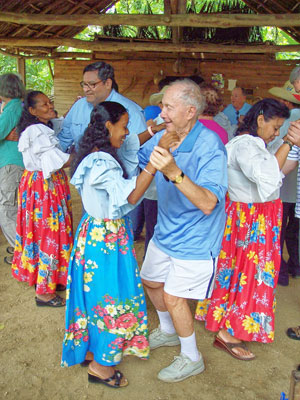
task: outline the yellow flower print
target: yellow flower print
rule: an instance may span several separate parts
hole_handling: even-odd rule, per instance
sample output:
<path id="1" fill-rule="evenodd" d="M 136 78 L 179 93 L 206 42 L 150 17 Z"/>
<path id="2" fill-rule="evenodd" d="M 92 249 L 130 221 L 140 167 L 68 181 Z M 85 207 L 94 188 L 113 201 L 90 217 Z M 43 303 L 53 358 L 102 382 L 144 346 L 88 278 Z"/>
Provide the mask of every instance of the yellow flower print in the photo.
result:
<path id="1" fill-rule="evenodd" d="M 51 216 L 47 218 L 47 220 L 49 227 L 51 231 L 55 231 L 57 232 L 59 228 L 58 218 L 53 218 L 53 215 L 51 215 Z"/>
<path id="2" fill-rule="evenodd" d="M 235 256 L 232 260 L 231 269 L 233 270 L 235 268 L 236 264 L 236 258 Z"/>
<path id="3" fill-rule="evenodd" d="M 266 235 L 264 234 L 266 234 L 265 217 L 263 214 L 259 214 L 258 218 L 259 228 L 258 227 L 260 234 Z"/>
<path id="4" fill-rule="evenodd" d="M 269 261 L 271 262 L 266 262 L 265 266 L 264 268 L 265 272 L 269 272 L 274 279 L 275 273 L 274 261 Z"/>
<path id="5" fill-rule="evenodd" d="M 255 211 L 255 206 L 252 205 L 252 206 L 250 210 L 250 215 L 253 215 Z"/>
<path id="6" fill-rule="evenodd" d="M 213 313 L 214 319 L 218 322 L 220 322 L 221 321 L 225 314 L 225 308 L 221 307 L 216 307 Z"/>
<path id="7" fill-rule="evenodd" d="M 268 338 L 272 340 L 273 342 L 274 338 L 274 331 L 272 331 L 268 334 Z"/>
<path id="8" fill-rule="evenodd" d="M 232 329 L 230 322 L 231 321 L 226 320 L 225 325 L 227 329 Z"/>
<path id="9" fill-rule="evenodd" d="M 36 222 L 41 218 L 40 210 L 39 208 L 35 208 L 33 212 L 33 221 Z"/>
<path id="10" fill-rule="evenodd" d="M 259 323 L 255 322 L 254 319 L 249 316 L 246 316 L 242 323 L 242 324 L 245 329 L 249 334 L 252 333 L 258 333 L 260 329 L 260 327 Z"/>
<path id="11" fill-rule="evenodd" d="M 246 283 L 247 276 L 243 273 L 242 272 L 239 283 L 241 284 L 239 285 L 246 285 L 247 281 Z"/>
<path id="12" fill-rule="evenodd" d="M 226 236 L 230 234 L 231 234 L 232 218 L 230 217 L 228 217 L 225 228 L 224 236 Z"/>
<path id="13" fill-rule="evenodd" d="M 32 239 L 33 235 L 32 231 L 31 233 L 30 231 L 27 235 L 27 238 Z"/>
<path id="14" fill-rule="evenodd" d="M 237 208 L 236 206 L 237 211 L 240 211 L 240 202 L 237 202 Z"/>
<path id="15" fill-rule="evenodd" d="M 240 227 L 243 227 L 245 222 L 246 222 L 246 215 L 244 211 L 243 210 L 240 214 Z"/>
<path id="16" fill-rule="evenodd" d="M 48 286 L 51 290 L 55 290 L 56 286 L 56 283 L 54 283 L 50 282 L 49 284 L 48 282 Z"/>
<path id="17" fill-rule="evenodd" d="M 104 238 L 105 228 L 100 228 L 94 227 L 91 232 L 90 235 L 92 240 L 95 241 L 103 241 Z"/>
<path id="18" fill-rule="evenodd" d="M 208 307 L 210 303 L 210 300 L 208 299 L 206 299 L 202 301 L 198 301 L 196 309 L 196 315 L 203 316 L 205 316 L 207 313 Z"/>
<path id="19" fill-rule="evenodd" d="M 222 250 L 221 249 L 219 256 L 220 259 L 225 259 L 226 257 L 226 252 Z"/>
<path id="20" fill-rule="evenodd" d="M 251 251 L 247 254 L 247 258 L 250 260 L 253 259 L 253 263 L 256 264 L 258 264 L 258 258 L 257 254 L 253 251 Z"/>
<path id="21" fill-rule="evenodd" d="M 227 293 L 223 298 L 222 296 L 222 300 L 224 300 L 224 302 L 227 302 L 229 297 L 229 293 Z"/>
<path id="22" fill-rule="evenodd" d="M 15 245 L 15 251 L 20 252 L 22 251 L 22 247 L 20 242 L 16 240 Z"/>
<path id="23" fill-rule="evenodd" d="M 48 181 L 45 179 L 43 182 L 43 187 L 45 192 L 49 191 L 48 190 L 49 184 L 48 186 Z"/>
<path id="24" fill-rule="evenodd" d="M 85 283 L 87 283 L 91 282 L 94 274 L 93 272 L 84 272 L 83 278 Z"/>
<path id="25" fill-rule="evenodd" d="M 60 251 L 62 258 L 63 258 L 67 261 L 69 261 L 70 255 L 72 249 L 71 245 L 69 249 L 70 250 L 64 250 L 66 249 Z"/>
<path id="26" fill-rule="evenodd" d="M 107 230 L 111 231 L 113 233 L 117 233 L 121 225 L 121 220 L 119 219 L 117 220 L 110 220 L 105 222 L 105 226 Z"/>

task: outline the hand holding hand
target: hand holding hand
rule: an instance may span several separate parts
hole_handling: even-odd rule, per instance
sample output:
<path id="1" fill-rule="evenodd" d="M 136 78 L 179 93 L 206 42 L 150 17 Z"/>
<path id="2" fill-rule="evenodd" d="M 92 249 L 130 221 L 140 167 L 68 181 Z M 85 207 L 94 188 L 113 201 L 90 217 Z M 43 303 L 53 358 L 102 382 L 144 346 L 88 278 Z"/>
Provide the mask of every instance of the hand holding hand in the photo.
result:
<path id="1" fill-rule="evenodd" d="M 160 139 L 158 146 L 165 149 L 169 151 L 170 147 L 174 146 L 180 139 L 177 133 L 175 132 L 165 132 Z"/>
<path id="2" fill-rule="evenodd" d="M 291 143 L 300 147 L 300 120 L 296 120 L 298 121 L 292 121 L 288 130 L 288 132 L 284 139 L 290 141 Z"/>
<path id="3" fill-rule="evenodd" d="M 157 146 L 155 146 L 153 151 L 150 157 L 150 161 L 153 166 L 158 170 L 160 171 L 170 179 L 172 180 L 172 178 L 173 178 L 181 173 L 181 171 L 177 166 L 175 162 L 173 157 L 169 151 L 161 147 Z"/>

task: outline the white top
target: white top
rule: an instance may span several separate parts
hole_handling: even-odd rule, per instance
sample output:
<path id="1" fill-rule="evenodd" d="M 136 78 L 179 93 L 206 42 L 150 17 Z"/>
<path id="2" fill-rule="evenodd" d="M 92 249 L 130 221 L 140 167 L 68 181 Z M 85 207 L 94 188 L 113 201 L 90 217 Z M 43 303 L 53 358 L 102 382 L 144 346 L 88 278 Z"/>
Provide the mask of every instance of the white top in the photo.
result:
<path id="1" fill-rule="evenodd" d="M 276 157 L 266 149 L 264 141 L 260 138 L 245 134 L 234 138 L 225 145 L 228 155 L 228 191 L 231 200 L 249 203 L 255 202 L 260 203 L 277 199 L 279 196 L 279 191 L 284 175 L 280 170 Z"/>
<path id="2" fill-rule="evenodd" d="M 22 154 L 25 168 L 29 171 L 42 171 L 45 179 L 49 178 L 52 173 L 60 169 L 69 159 L 70 155 L 63 152 L 59 147 L 59 142 L 53 130 L 44 124 L 35 124 L 26 128 L 22 133 L 17 147 Z"/>

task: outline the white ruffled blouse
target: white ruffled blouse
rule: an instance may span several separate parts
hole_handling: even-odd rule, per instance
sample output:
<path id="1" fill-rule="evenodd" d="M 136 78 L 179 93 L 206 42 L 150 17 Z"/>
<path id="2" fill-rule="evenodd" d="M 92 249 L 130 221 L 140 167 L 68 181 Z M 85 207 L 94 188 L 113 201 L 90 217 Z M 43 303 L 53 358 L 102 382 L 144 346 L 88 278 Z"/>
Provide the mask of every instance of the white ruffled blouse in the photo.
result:
<path id="1" fill-rule="evenodd" d="M 95 218 L 104 219 L 102 218 L 115 219 L 121 218 L 137 206 L 129 204 L 127 199 L 130 193 L 135 189 L 137 176 L 127 179 L 123 178 L 123 172 L 120 164 L 109 154 L 101 151 L 92 153 L 85 157 L 78 166 L 70 182 L 77 188 L 81 196 L 84 208 L 88 214 Z"/>
<path id="2" fill-rule="evenodd" d="M 279 192 L 284 174 L 280 171 L 278 163 L 275 155 L 270 153 L 266 147 L 264 141 L 260 138 L 245 134 L 234 138 L 225 145 L 228 156 L 228 191 L 231 200 L 248 203 L 256 202 L 260 203 L 273 200 L 279 198 Z"/>
<path id="3" fill-rule="evenodd" d="M 53 130 L 44 124 L 35 124 L 26 128 L 22 133 L 17 147 L 22 154 L 25 168 L 29 171 L 42 171 L 45 179 L 49 178 L 52 173 L 60 169 L 69 159 L 70 155 L 63 152 L 59 147 L 59 142 Z"/>

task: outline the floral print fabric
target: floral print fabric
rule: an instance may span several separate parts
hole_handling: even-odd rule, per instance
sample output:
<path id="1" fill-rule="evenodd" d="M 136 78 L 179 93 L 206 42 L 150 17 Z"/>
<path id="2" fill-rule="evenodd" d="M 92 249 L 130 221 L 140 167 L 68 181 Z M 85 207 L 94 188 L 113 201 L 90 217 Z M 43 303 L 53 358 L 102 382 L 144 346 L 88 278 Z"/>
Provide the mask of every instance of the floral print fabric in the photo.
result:
<path id="1" fill-rule="evenodd" d="M 227 213 L 227 220 L 218 262 L 215 286 L 211 300 L 199 301 L 196 310 L 196 320 L 206 320 L 206 328 L 212 331 L 217 331 L 224 328 L 233 336 L 244 341 L 272 342 L 274 337 L 275 288 L 277 283 L 280 266 L 280 255 L 281 203 L 279 198 L 278 200 L 262 203 L 246 203 L 227 201 L 226 209 Z"/>
<path id="2" fill-rule="evenodd" d="M 63 170 L 52 173 L 50 178 L 44 180 L 42 171 L 33 172 L 25 170 L 19 186 L 18 201 L 18 207 L 15 249 L 12 267 L 12 276 L 20 281 L 25 281 L 32 285 L 36 285 L 36 294 L 55 293 L 57 284 L 66 285 L 68 265 L 73 243 L 71 201 L 67 176 Z"/>
<path id="3" fill-rule="evenodd" d="M 67 291 L 66 324 L 62 356 L 62 366 L 70 366 L 84 361 L 87 350 L 92 352 L 96 361 L 103 365 L 115 365 L 121 362 L 123 355 L 135 355 L 141 358 L 148 358 L 149 352 L 146 304 L 133 244 L 133 236 L 128 217 L 113 220 L 107 219 L 96 219 L 86 214 L 82 219 L 76 234 L 74 246 L 70 260 Z"/>

